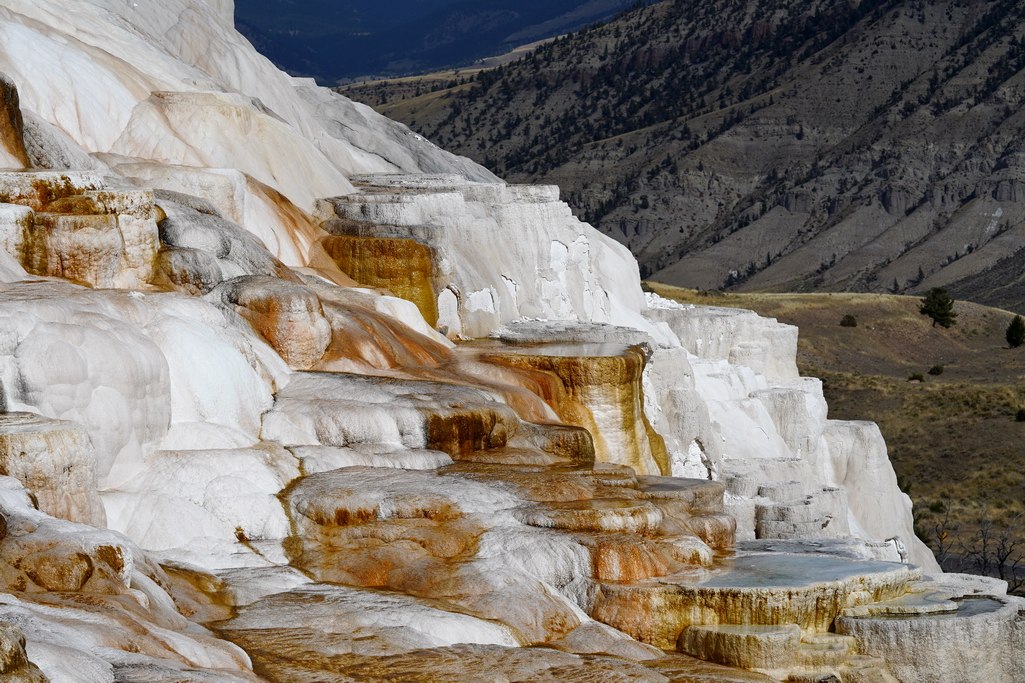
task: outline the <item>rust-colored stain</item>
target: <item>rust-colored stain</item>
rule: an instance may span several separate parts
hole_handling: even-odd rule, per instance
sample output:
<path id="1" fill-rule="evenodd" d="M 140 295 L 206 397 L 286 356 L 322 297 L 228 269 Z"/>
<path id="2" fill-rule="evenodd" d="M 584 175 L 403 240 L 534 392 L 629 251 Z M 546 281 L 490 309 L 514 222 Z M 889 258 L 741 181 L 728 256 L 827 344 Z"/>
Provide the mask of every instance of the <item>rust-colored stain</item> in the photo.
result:
<path id="1" fill-rule="evenodd" d="M 125 569 L 125 563 L 122 551 L 120 547 L 107 545 L 96 547 L 96 552 L 97 558 L 107 564 L 116 574 L 120 574 Z"/>
<path id="2" fill-rule="evenodd" d="M 0 144 L 27 169 L 31 164 L 24 143 L 24 124 L 20 106 L 20 99 L 16 89 L 0 82 Z"/>
<path id="3" fill-rule="evenodd" d="M 30 207 L 37 211 L 44 210 L 51 202 L 80 193 L 81 189 L 74 184 L 68 176 L 61 176 L 60 178 L 50 179 L 37 179 L 32 181 L 32 187 L 35 196 L 27 202 Z M 25 203 L 23 200 L 15 203 Z"/>
<path id="4" fill-rule="evenodd" d="M 428 368 L 436 368 L 451 358 L 451 352 L 439 343 L 413 331 L 409 328 L 378 312 L 363 306 L 326 301 L 324 305 L 332 320 L 332 339 L 318 369 L 328 370 L 347 369 L 345 363 L 377 369 L 392 369 L 401 368 L 411 372 Z"/>
<path id="5" fill-rule="evenodd" d="M 388 290 L 397 296 L 414 302 L 429 325 L 435 326 L 438 320 L 437 299 L 433 284 L 434 266 L 433 250 L 428 246 L 411 239 L 329 235 L 321 239 L 321 245 L 340 269 L 361 285 Z"/>
<path id="6" fill-rule="evenodd" d="M 590 356 L 545 355 L 542 347 L 536 352 L 490 350 L 480 356 L 480 361 L 516 370 L 522 378 L 523 385 L 536 393 L 552 408 L 564 423 L 585 428 L 592 433 L 597 459 L 606 462 L 621 462 L 644 472 L 644 454 L 649 451 L 663 476 L 670 473 L 669 457 L 664 441 L 650 425 L 644 413 L 642 375 L 646 361 L 645 353 L 639 347 L 629 347 L 618 355 Z M 613 454 L 608 441 L 610 424 L 598 425 L 595 414 L 598 409 L 607 415 L 616 415 L 618 424 L 612 426 L 625 436 L 628 453 Z"/>
<path id="7" fill-rule="evenodd" d="M 125 249 L 123 237 L 118 229 L 116 216 L 107 215 L 87 215 L 36 213 L 34 227 L 25 235 L 23 265 L 32 274 L 59 277 L 96 287 L 111 287 L 116 285 L 115 278 L 120 271 Z"/>
<path id="8" fill-rule="evenodd" d="M 445 413 L 431 411 L 427 416 L 428 448 L 443 451 L 456 458 L 475 452 L 505 447 L 509 437 L 504 422 L 496 412 L 485 409 L 455 409 Z"/>

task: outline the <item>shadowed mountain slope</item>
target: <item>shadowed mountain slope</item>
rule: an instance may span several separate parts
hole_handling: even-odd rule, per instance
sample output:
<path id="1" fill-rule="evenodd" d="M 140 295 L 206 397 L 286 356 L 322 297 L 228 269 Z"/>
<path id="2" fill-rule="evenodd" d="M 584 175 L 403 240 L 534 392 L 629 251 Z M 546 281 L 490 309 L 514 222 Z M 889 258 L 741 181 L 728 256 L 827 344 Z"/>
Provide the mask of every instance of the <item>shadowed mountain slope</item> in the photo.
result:
<path id="1" fill-rule="evenodd" d="M 289 0 L 239 0 L 234 13 L 240 30 L 266 55 L 291 73 L 314 76 L 326 82 L 372 74 L 403 74 L 452 65 L 466 64 L 476 59 L 502 53 L 516 46 L 577 29 L 591 22 L 605 20 L 632 3 L 628 0 L 485 0 L 407 0 L 388 2 L 314 0 L 298 3 Z"/>
<path id="2" fill-rule="evenodd" d="M 1025 119 L 1019 108 L 1025 95 L 1025 6 L 1006 0 L 971 2 L 759 0 L 706 3 L 680 0 L 637 9 L 612 22 L 542 46 L 524 60 L 478 75 L 472 83 L 383 104 L 381 89 L 364 91 L 368 102 L 456 152 L 473 157 L 506 178 L 558 183 L 578 215 L 629 246 L 638 257 L 644 274 L 681 285 L 755 290 L 917 291 L 943 285 L 959 296 L 1020 310 L 1019 287 L 992 287 L 1018 275 L 1025 243 L 1025 175 L 1021 143 Z M 358 87 L 345 92 L 360 98 Z"/>

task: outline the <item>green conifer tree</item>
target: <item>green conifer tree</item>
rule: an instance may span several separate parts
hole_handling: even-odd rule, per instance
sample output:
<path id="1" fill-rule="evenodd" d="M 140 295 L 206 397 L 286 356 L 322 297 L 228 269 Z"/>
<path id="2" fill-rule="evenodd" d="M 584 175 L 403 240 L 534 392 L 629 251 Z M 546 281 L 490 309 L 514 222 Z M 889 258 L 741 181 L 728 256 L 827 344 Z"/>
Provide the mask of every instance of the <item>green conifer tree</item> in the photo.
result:
<path id="1" fill-rule="evenodd" d="M 1025 343 L 1025 320 L 1019 315 L 1015 315 L 1006 330 L 1006 339 L 1010 348 L 1016 348 Z"/>
<path id="2" fill-rule="evenodd" d="M 922 300 L 919 310 L 921 314 L 929 316 L 933 322 L 933 326 L 939 325 L 945 328 L 950 328 L 956 323 L 957 313 L 953 310 L 954 300 L 944 288 L 931 288 Z"/>

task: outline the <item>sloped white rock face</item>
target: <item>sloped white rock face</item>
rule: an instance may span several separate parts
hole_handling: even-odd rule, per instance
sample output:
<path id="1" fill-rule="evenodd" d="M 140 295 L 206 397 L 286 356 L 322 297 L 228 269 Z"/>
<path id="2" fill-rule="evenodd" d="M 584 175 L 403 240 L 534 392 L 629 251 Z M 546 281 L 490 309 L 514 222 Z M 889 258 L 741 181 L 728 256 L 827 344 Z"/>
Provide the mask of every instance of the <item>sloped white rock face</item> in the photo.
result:
<path id="1" fill-rule="evenodd" d="M 308 211 L 314 198 L 352 192 L 345 176 L 362 172 L 459 172 L 477 179 L 494 179 L 485 169 L 442 151 L 405 128 L 339 96 L 281 73 L 232 28 L 231 3 L 196 3 L 183 0 L 137 5 L 119 0 L 85 1 L 13 0 L 0 9 L 0 67 L 20 88 L 23 106 L 42 116 L 91 152 L 112 152 L 168 163 L 235 168 L 276 188 Z M 258 133 L 261 145 L 247 144 Z"/>
<path id="2" fill-rule="evenodd" d="M 174 550 L 177 557 L 209 563 L 209 555 L 203 556 L 197 549 L 212 549 L 215 555 L 239 537 L 252 540 L 285 538 L 289 533 L 289 520 L 276 496 L 300 473 L 298 459 L 275 442 L 237 449 L 156 451 L 148 457 L 145 470 L 104 496 L 112 518 L 118 520 L 127 536 L 143 540 L 148 549 L 158 551 Z"/>
<path id="3" fill-rule="evenodd" d="M 27 410 L 85 425 L 97 453 L 97 474 L 109 483 L 140 466 L 142 458 L 162 441 L 170 445 L 192 425 L 199 424 L 213 446 L 233 447 L 257 442 L 262 411 L 269 407 L 277 378 L 284 380 L 285 367 L 281 359 L 253 334 L 227 325 L 223 314 L 206 302 L 173 294 L 144 295 L 93 291 L 65 284 L 39 282 L 4 285 L 0 293 L 0 319 L 4 319 L 0 368 L 7 411 Z"/>
<path id="4" fill-rule="evenodd" d="M 339 625 L 339 634 L 351 641 L 352 652 L 380 655 L 462 643 L 492 644 L 513 647 L 521 645 L 514 632 L 503 625 L 434 608 L 418 600 L 399 595 L 378 594 L 321 585 L 299 587 L 294 592 L 276 595 L 274 600 L 255 604 L 230 623 L 231 630 L 280 629 L 294 625 L 301 628 L 326 618 Z M 311 615 L 310 602 L 315 604 L 316 614 Z"/>
<path id="5" fill-rule="evenodd" d="M 780 324 L 773 319 L 764 318 L 750 311 L 706 306 L 674 305 L 648 293 L 646 299 L 650 305 L 646 315 L 647 319 L 665 322 L 689 352 L 703 359 L 722 360 L 748 367 L 775 382 L 786 382 L 797 378 L 796 356 L 798 331 L 796 327 Z"/>
<path id="6" fill-rule="evenodd" d="M 882 539 L 897 536 L 910 547 L 913 561 L 931 568 L 931 554 L 924 557 L 913 529 L 910 498 L 905 493 L 893 494 L 897 486 L 896 476 L 889 461 L 884 440 L 876 423 L 853 421 L 827 421 L 824 433 L 830 455 L 820 461 L 820 476 L 826 481 L 841 486 L 846 490 L 850 504 L 851 525 L 867 538 Z"/>
<path id="7" fill-rule="evenodd" d="M 669 343 L 672 336 L 648 323 L 638 314 L 645 304 L 639 285 L 636 262 L 622 246 L 574 218 L 567 205 L 559 200 L 555 186 L 512 186 L 494 183 L 473 183 L 454 176 L 368 176 L 355 179 L 363 193 L 331 199 L 331 210 L 344 221 L 328 221 L 326 229 L 337 234 L 367 234 L 379 237 L 410 239 L 429 245 L 435 250 L 434 292 L 438 302 L 439 324 L 452 337 L 472 338 L 487 336 L 505 324 L 524 318 L 608 323 L 647 330 L 661 342 Z M 359 223 L 371 223 L 374 227 L 362 232 Z"/>
<path id="8" fill-rule="evenodd" d="M 653 423 L 668 432 L 667 445 L 674 456 L 674 475 L 702 473 L 730 484 L 731 511 L 738 519 L 738 539 L 851 535 L 877 543 L 896 536 L 908 547 L 910 560 L 932 572 L 939 569 L 931 552 L 913 532 L 910 499 L 900 491 L 881 436 L 875 424 L 829 420 L 820 380 L 796 376 L 796 328 L 744 311 L 678 305 L 648 293 L 648 317 L 667 323 L 679 336 L 683 349 L 657 350 L 646 375 L 652 388 L 651 405 L 680 418 L 676 421 L 657 415 Z M 779 523 L 780 505 L 797 503 L 805 515 L 797 525 Z M 762 496 L 773 484 L 797 480 L 791 494 Z M 738 356 L 738 348 L 759 349 L 757 353 Z M 847 501 L 839 501 L 832 489 L 840 489 Z M 889 559 L 899 559 L 892 544 Z M 751 365 L 736 360 L 744 356 Z M 766 521 L 758 525 L 759 513 Z"/>
<path id="9" fill-rule="evenodd" d="M 117 171 L 136 183 L 205 199 L 223 219 L 244 227 L 272 256 L 290 266 L 299 267 L 310 264 L 314 244 L 320 232 L 312 219 L 269 186 L 234 168 L 205 168 L 129 160 L 113 155 L 102 155 Z M 167 202 L 157 202 L 162 206 Z"/>

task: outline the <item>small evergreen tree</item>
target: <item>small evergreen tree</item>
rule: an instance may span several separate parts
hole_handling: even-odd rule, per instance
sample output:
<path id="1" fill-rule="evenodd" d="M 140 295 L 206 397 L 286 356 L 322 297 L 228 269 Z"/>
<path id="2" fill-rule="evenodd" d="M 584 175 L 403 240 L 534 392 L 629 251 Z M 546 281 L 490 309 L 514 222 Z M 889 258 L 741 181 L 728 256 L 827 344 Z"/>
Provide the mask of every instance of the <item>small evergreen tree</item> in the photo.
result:
<path id="1" fill-rule="evenodd" d="M 1015 315 L 1006 330 L 1006 340 L 1011 348 L 1016 348 L 1025 343 L 1025 320 L 1019 315 Z"/>
<path id="2" fill-rule="evenodd" d="M 933 322 L 933 326 L 939 325 L 945 328 L 950 328 L 956 323 L 957 313 L 953 310 L 954 300 L 944 288 L 931 288 L 921 301 L 920 314 L 929 316 Z"/>

